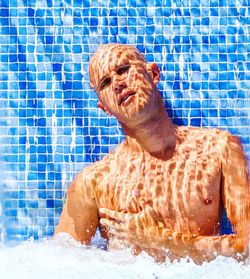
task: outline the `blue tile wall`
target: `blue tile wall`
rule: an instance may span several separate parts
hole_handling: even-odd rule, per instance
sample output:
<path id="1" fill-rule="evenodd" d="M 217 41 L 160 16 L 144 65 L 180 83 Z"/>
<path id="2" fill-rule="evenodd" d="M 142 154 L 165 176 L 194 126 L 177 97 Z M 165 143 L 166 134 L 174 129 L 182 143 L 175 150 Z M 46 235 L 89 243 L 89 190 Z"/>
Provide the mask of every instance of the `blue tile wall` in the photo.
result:
<path id="1" fill-rule="evenodd" d="M 55 225 L 58 221 L 67 187 L 77 172 L 86 165 L 99 159 L 123 139 L 121 130 L 115 119 L 107 117 L 104 113 L 97 109 L 97 98 L 89 86 L 88 67 L 89 59 L 100 43 L 128 43 L 136 46 L 146 57 L 148 61 L 157 61 L 161 70 L 161 81 L 159 88 L 164 99 L 168 113 L 176 124 L 212 127 L 219 127 L 227 130 L 240 137 L 247 157 L 250 161 L 250 31 L 249 2 L 245 0 L 164 0 L 94 0 L 53 0 L 2 0 L 0 12 L 0 166 L 1 173 L 0 190 L 0 234 L 2 240 L 20 241 L 32 238 L 37 239 L 52 235 Z"/>

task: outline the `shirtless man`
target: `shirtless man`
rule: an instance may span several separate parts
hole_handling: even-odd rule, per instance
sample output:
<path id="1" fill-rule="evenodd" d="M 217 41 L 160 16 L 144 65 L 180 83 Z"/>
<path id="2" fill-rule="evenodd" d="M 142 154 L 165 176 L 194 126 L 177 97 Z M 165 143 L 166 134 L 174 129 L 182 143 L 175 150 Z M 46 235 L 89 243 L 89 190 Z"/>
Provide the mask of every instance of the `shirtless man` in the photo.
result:
<path id="1" fill-rule="evenodd" d="M 247 172 L 247 165 L 239 140 L 228 132 L 217 129 L 211 129 L 188 127 L 175 127 L 169 119 L 157 87 L 160 77 L 160 71 L 156 63 L 147 63 L 138 50 L 131 46 L 111 44 L 100 47 L 90 61 L 89 69 L 91 86 L 95 89 L 99 99 L 98 106 L 107 113 L 116 117 L 125 133 L 125 140 L 114 150 L 101 160 L 84 169 L 70 185 L 66 202 L 55 233 L 65 232 L 83 243 L 89 244 L 98 227 L 105 228 L 110 232 L 107 236 L 110 241 L 120 239 L 125 243 L 132 244 L 158 257 L 164 254 L 172 258 L 178 258 L 189 255 L 197 262 L 213 259 L 217 254 L 245 258 L 248 253 L 248 245 L 250 214 L 249 178 Z M 219 235 L 221 208 L 225 209 L 235 232 L 230 235 Z"/>

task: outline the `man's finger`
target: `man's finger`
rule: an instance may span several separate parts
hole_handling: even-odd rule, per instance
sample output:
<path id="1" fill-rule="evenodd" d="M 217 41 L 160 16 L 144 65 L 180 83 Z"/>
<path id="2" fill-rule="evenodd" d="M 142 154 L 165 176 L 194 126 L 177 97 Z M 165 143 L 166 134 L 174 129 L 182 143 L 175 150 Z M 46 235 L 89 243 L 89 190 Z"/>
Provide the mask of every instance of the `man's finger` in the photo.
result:
<path id="1" fill-rule="evenodd" d="M 105 218 L 101 218 L 100 220 L 100 224 L 106 226 L 110 229 L 114 229 L 118 231 L 126 231 L 126 227 L 125 226 L 122 222 L 118 223 L 116 221 L 109 219 Z"/>
<path id="2" fill-rule="evenodd" d="M 100 207 L 99 212 L 102 218 L 103 217 L 104 217 L 116 220 L 116 221 L 123 222 L 127 220 L 129 217 L 130 219 L 130 214 L 128 213 L 114 211 L 106 208 L 101 208 Z"/>

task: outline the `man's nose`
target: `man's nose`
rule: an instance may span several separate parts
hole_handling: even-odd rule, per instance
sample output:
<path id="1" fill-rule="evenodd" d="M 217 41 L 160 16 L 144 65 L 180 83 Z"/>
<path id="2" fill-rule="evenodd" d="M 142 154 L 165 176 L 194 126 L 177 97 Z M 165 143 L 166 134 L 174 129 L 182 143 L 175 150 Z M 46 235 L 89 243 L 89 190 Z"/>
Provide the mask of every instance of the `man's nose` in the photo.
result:
<path id="1" fill-rule="evenodd" d="M 127 86 L 124 80 L 116 79 L 114 79 L 113 84 L 113 91 L 118 94 L 122 93 L 123 89 L 125 89 Z"/>

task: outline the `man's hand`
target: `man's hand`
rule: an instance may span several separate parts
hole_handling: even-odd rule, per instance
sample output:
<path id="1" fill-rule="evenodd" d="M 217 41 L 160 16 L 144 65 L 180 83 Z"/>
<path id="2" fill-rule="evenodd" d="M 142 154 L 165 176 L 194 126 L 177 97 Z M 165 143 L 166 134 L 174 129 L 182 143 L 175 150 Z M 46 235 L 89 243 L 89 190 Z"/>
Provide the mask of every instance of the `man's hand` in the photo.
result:
<path id="1" fill-rule="evenodd" d="M 134 255 L 137 255 L 144 250 L 150 255 L 158 262 L 164 262 L 166 259 L 166 255 L 171 260 L 179 258 L 186 255 L 184 255 L 184 248 L 181 252 L 183 253 L 179 256 L 176 252 L 169 251 L 169 243 L 173 243 L 172 239 L 173 235 L 170 228 L 164 228 L 162 222 L 157 223 L 153 217 L 157 217 L 154 212 L 149 206 L 143 211 L 139 213 L 130 214 L 132 213 L 119 212 L 103 208 L 102 207 L 99 211 L 101 219 L 100 220 L 100 225 L 103 226 L 110 239 L 116 239 L 120 240 L 128 246 L 132 246 Z"/>
<path id="2" fill-rule="evenodd" d="M 175 251 L 182 249 L 182 254 L 187 255 L 187 251 L 186 251 L 193 239 L 197 237 L 196 235 L 178 233 L 173 231 L 171 227 L 165 228 L 163 224 L 158 220 L 154 210 L 147 206 L 143 211 L 133 214 L 122 212 L 118 212 L 103 208 L 99 210 L 101 217 L 100 221 L 101 225 L 106 226 L 108 230 L 109 236 L 114 238 L 123 239 L 127 241 L 131 244 L 136 244 L 140 245 L 144 248 L 168 249 L 175 246 Z"/>

